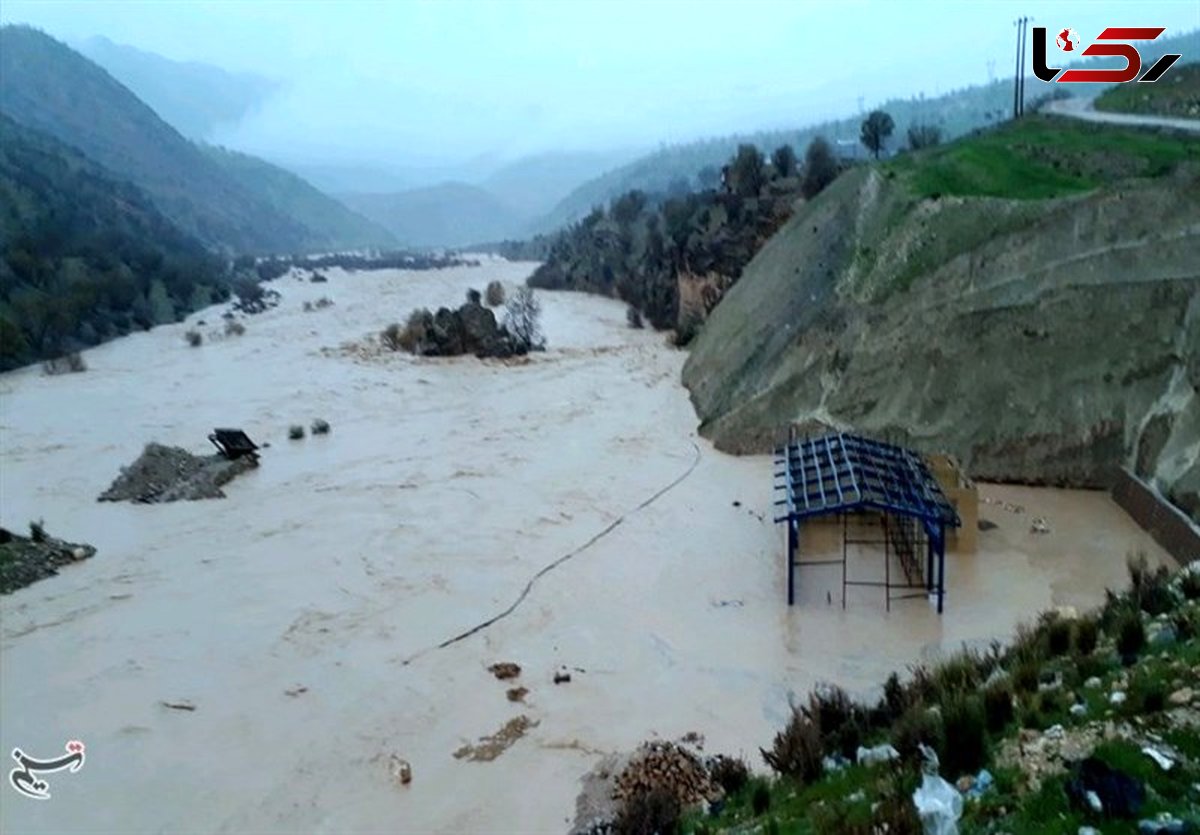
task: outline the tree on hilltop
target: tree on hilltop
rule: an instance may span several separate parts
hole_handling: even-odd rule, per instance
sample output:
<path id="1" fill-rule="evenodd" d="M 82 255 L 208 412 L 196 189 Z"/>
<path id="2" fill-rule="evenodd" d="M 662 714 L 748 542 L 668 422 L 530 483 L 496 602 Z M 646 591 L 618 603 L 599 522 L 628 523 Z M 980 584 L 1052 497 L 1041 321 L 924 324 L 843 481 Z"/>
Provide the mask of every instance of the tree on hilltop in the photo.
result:
<path id="1" fill-rule="evenodd" d="M 895 126 L 892 117 L 887 113 L 881 110 L 873 110 L 862 123 L 860 136 L 862 144 L 873 153 L 874 157 L 878 159 L 881 151 L 884 147 L 888 138 L 892 135 Z"/>

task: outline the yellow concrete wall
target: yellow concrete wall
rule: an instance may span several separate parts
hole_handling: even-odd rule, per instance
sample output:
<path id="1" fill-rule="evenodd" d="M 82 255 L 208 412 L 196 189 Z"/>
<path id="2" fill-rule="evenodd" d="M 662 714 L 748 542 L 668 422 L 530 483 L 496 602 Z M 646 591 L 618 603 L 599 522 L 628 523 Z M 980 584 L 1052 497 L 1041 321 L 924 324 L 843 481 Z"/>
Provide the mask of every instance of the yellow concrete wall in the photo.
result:
<path id="1" fill-rule="evenodd" d="M 947 498 L 959 514 L 962 526 L 956 529 L 952 528 L 947 531 L 947 551 L 959 553 L 974 553 L 977 547 L 979 498 L 976 486 L 966 475 L 953 457 L 946 455 L 936 454 L 927 456 L 928 463 Z"/>

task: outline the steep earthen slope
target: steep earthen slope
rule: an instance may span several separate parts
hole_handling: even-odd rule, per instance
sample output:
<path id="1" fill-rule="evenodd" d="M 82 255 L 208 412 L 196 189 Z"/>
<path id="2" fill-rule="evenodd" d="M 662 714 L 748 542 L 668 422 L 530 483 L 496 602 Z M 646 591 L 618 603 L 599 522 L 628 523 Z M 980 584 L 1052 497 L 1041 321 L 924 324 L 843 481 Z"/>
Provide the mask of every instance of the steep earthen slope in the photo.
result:
<path id="1" fill-rule="evenodd" d="M 919 187 L 920 164 L 852 171 L 801 211 L 767 244 L 718 306 L 698 338 L 683 372 L 707 436 L 723 449 L 741 452 L 769 450 L 791 426 L 852 428 L 924 448 L 951 450 L 981 479 L 1107 486 L 1116 468 L 1127 463 L 1152 480 L 1194 519 L 1200 514 L 1200 168 L 1186 159 L 1169 169 L 1158 162 L 1154 177 L 1124 178 L 1059 197 L 1032 199 L 944 195 Z M 1123 174 L 1122 159 L 1102 157 L 1094 163 Z M 1077 159 L 1052 166 L 1091 176 Z"/>

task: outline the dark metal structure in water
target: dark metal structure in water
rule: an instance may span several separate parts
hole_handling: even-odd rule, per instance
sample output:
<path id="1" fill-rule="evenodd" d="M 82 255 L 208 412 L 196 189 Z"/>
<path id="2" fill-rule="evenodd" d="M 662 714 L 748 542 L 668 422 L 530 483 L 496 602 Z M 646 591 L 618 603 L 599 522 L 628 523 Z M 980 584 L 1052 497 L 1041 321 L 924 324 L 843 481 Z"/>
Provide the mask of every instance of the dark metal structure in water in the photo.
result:
<path id="1" fill-rule="evenodd" d="M 786 511 L 773 521 L 787 526 L 788 605 L 795 603 L 795 575 L 797 566 L 840 564 L 842 568 L 842 604 L 845 608 L 847 586 L 884 587 L 888 609 L 893 599 L 936 595 L 938 613 L 944 609 L 946 527 L 960 527 L 960 519 L 923 457 L 913 450 L 851 434 L 835 433 L 813 438 L 793 439 L 777 452 L 775 489 L 784 495 L 775 504 Z M 802 524 L 823 517 L 841 518 L 842 558 L 797 561 Z M 847 567 L 848 545 L 882 545 L 884 580 L 851 579 Z M 901 576 L 893 577 L 892 557 L 898 562 Z"/>

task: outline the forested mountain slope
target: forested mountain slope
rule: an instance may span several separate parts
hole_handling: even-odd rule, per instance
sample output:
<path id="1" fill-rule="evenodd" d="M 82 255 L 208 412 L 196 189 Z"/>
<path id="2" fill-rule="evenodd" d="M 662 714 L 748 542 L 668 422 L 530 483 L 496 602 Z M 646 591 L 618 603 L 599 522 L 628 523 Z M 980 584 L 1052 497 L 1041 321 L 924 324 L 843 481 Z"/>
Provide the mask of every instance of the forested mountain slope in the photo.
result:
<path id="1" fill-rule="evenodd" d="M 187 311 L 206 305 L 225 294 L 224 265 L 196 240 L 177 229 L 138 188 L 113 177 L 75 150 L 47 135 L 25 128 L 0 114 L 0 369 L 10 368 L 159 323 L 173 321 Z"/>

